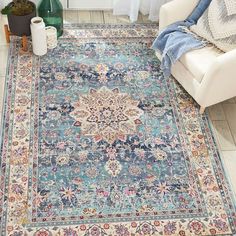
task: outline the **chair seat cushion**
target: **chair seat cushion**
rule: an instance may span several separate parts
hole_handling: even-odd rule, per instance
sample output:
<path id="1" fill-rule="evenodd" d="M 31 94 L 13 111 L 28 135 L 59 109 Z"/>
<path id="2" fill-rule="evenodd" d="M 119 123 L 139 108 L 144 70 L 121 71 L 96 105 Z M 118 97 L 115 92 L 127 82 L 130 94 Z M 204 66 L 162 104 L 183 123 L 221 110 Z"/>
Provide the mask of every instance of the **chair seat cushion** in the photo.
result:
<path id="1" fill-rule="evenodd" d="M 196 79 L 200 84 L 205 74 L 212 64 L 216 58 L 222 54 L 223 54 L 223 52 L 212 46 L 208 46 L 206 47 L 188 52 L 182 56 L 179 60 L 185 67 Z"/>

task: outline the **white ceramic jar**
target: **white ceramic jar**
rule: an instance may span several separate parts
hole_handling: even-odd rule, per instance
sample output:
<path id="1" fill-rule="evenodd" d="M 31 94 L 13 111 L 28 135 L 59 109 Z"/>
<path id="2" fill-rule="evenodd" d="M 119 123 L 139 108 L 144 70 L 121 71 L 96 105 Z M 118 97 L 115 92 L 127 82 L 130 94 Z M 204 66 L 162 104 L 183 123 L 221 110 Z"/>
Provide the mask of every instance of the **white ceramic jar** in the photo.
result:
<path id="1" fill-rule="evenodd" d="M 55 27 L 51 26 L 47 26 L 46 28 L 47 44 L 47 48 L 49 49 L 53 49 L 57 47 L 57 29 Z"/>
<path id="2" fill-rule="evenodd" d="M 40 17 L 35 17 L 31 19 L 31 26 L 30 24 L 31 29 L 32 41 L 33 53 L 36 55 L 41 56 L 46 54 L 47 52 L 47 42 L 46 35 L 45 24 L 42 18 Z"/>

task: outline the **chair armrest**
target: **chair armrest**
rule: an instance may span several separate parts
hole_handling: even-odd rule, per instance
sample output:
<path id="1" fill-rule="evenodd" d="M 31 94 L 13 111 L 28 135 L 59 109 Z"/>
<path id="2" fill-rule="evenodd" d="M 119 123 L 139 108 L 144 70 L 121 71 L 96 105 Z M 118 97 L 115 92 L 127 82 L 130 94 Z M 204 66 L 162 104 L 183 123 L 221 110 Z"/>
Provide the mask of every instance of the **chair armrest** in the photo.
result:
<path id="1" fill-rule="evenodd" d="M 236 96 L 236 72 L 235 74 L 236 68 L 236 49 L 232 50 L 232 51 L 225 53 L 218 57 L 216 59 L 209 70 L 205 75 L 201 83 L 198 94 L 196 99 L 202 106 L 207 107 L 220 102 Z"/>
<path id="2" fill-rule="evenodd" d="M 168 3 L 164 4 L 160 9 L 159 28 L 160 31 L 164 29 L 167 26 L 173 23 L 178 21 L 185 20 L 191 13 L 197 5 L 199 1 L 200 0 L 173 0 Z"/>

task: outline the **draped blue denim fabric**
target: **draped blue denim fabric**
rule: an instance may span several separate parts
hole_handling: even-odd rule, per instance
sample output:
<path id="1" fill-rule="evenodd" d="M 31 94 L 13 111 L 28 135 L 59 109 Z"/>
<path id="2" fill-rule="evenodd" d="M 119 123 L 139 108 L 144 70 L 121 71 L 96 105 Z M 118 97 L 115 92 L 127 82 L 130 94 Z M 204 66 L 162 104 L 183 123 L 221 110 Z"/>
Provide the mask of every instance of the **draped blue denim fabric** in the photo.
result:
<path id="1" fill-rule="evenodd" d="M 193 25 L 197 23 L 198 20 L 211 3 L 211 0 L 201 0 L 196 7 L 190 15 L 185 21 L 179 21 L 169 26 L 162 31 L 158 36 L 154 42 L 152 46 L 153 49 L 160 52 L 162 55 L 161 68 L 165 77 L 170 76 L 171 72 L 171 66 L 185 53 L 189 51 L 194 49 L 198 49 L 204 47 L 204 42 L 196 38 L 193 34 L 186 32 L 186 28 L 188 28 Z"/>

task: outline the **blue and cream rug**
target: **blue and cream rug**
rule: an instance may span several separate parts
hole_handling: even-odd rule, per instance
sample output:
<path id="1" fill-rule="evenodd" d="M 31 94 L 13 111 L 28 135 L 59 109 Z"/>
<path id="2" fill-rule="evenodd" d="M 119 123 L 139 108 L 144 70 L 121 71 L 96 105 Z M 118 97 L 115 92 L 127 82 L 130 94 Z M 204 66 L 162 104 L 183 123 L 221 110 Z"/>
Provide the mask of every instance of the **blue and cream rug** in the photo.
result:
<path id="1" fill-rule="evenodd" d="M 220 159 L 208 121 L 208 117 L 200 115 L 198 106 L 173 78 L 164 79 L 159 68 L 160 63 L 150 47 L 157 32 L 157 25 L 115 26 L 94 25 L 80 28 L 71 26 L 65 30 L 64 38 L 60 39 L 58 47 L 41 58 L 29 54 L 21 54 L 19 40 L 13 39 L 10 49 L 6 89 L 1 151 L 0 206 L 0 235 L 23 236 L 85 236 L 178 235 L 182 236 L 197 235 L 232 235 L 236 233 L 235 226 L 236 217 L 232 194 L 225 176 Z"/>

